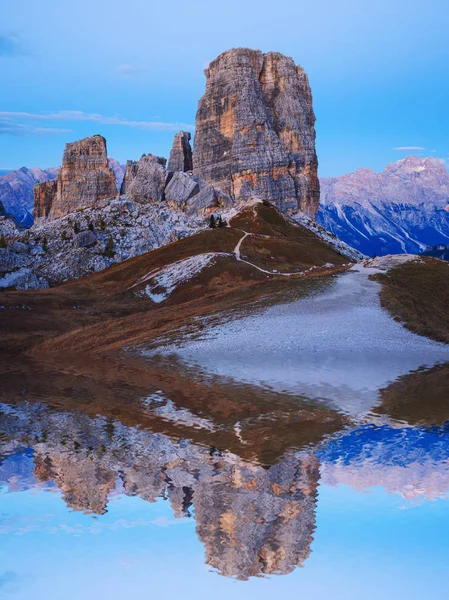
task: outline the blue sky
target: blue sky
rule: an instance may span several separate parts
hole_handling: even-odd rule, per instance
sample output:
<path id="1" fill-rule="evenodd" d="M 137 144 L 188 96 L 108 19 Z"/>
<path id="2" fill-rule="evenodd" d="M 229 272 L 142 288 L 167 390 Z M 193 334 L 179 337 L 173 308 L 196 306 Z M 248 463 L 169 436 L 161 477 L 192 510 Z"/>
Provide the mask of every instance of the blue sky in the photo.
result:
<path id="1" fill-rule="evenodd" d="M 117 599 L 162 597 L 171 600 L 183 596 L 203 600 L 215 599 L 220 600 L 269 600 L 276 597 L 344 600 L 419 599 L 429 597 L 435 600 L 447 599 L 447 555 L 449 547 L 448 499 L 410 503 L 377 487 L 365 492 L 357 492 L 347 486 L 334 487 L 320 486 L 311 553 L 302 567 L 287 575 L 238 581 L 215 574 L 205 563 L 205 549 L 195 532 L 194 519 L 174 519 L 168 502 L 149 503 L 137 497 L 121 496 L 110 502 L 106 515 L 95 517 L 67 510 L 60 494 L 35 490 L 14 493 L 0 492 L 2 511 L 2 544 L 0 548 L 0 594 L 19 600 L 72 600 L 100 598 Z"/>
<path id="2" fill-rule="evenodd" d="M 227 48 L 242 46 L 283 52 L 305 67 L 311 82 L 317 121 L 317 145 L 321 176 L 339 175 L 361 166 L 381 170 L 386 163 L 409 154 L 432 155 L 449 161 L 449 79 L 446 72 L 449 61 L 449 3 L 445 0 L 369 0 L 287 0 L 274 3 L 257 0 L 229 0 L 225 3 L 174 0 L 170 2 L 78 0 L 69 4 L 55 0 L 0 0 L 0 68 L 2 87 L 0 105 L 0 169 L 37 166 L 44 167 L 60 164 L 64 143 L 99 132 L 107 138 L 109 155 L 123 162 L 149 152 L 167 156 L 175 131 L 194 125 L 197 103 L 205 88 L 203 70 L 212 59 Z"/>

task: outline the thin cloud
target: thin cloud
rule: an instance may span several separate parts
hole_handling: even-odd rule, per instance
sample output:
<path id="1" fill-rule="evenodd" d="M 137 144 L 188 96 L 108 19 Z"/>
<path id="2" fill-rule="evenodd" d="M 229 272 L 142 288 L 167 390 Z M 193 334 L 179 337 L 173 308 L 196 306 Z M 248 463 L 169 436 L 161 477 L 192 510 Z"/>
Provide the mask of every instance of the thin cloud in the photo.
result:
<path id="1" fill-rule="evenodd" d="M 401 147 L 397 147 L 393 148 L 393 150 L 398 151 L 422 151 L 426 150 L 426 148 L 418 146 L 399 146 Z"/>
<path id="2" fill-rule="evenodd" d="M 440 163 L 444 165 L 445 163 L 446 165 L 447 159 L 443 158 L 442 158 L 437 158 L 437 159 Z"/>
<path id="3" fill-rule="evenodd" d="M 16 123 L 4 118 L 0 118 L 0 135 L 7 135 L 22 136 L 26 137 L 31 136 L 53 134 L 71 133 L 72 130 L 62 128 L 58 128 L 35 126 L 30 124 Z"/>
<path id="4" fill-rule="evenodd" d="M 121 64 L 116 66 L 114 70 L 121 78 L 130 79 L 143 70 L 143 67 L 139 66 L 135 66 L 127 64 Z"/>
<path id="5" fill-rule="evenodd" d="M 28 54 L 23 46 L 23 45 L 19 36 L 15 34 L 0 34 L 0 57 L 14 57 Z"/>
<path id="6" fill-rule="evenodd" d="M 22 112 L 0 111 L 0 118 L 9 119 L 22 119 L 42 121 L 74 121 L 92 122 L 104 125 L 113 125 L 131 127 L 146 130 L 165 131 L 194 130 L 194 126 L 190 124 L 180 123 L 176 122 L 172 123 L 157 121 L 135 121 L 119 118 L 121 117 L 110 117 L 96 113 L 87 113 L 80 111 L 63 110 L 52 113 L 36 113 Z"/>

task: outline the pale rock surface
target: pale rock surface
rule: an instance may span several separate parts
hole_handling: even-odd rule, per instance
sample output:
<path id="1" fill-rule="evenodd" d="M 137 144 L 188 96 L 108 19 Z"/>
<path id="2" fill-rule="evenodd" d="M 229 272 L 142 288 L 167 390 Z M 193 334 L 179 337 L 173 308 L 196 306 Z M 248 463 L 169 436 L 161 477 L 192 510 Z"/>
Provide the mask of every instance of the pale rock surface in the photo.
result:
<path id="1" fill-rule="evenodd" d="M 192 176 L 186 173 L 179 171 L 174 173 L 165 189 L 165 199 L 174 209 L 183 209 L 188 201 L 194 196 L 199 193 L 199 186 Z"/>
<path id="2" fill-rule="evenodd" d="M 133 200 L 142 203 L 154 201 L 154 202 L 163 201 L 166 178 L 166 171 L 165 169 L 166 159 L 149 154 L 142 156 L 138 162 L 127 161 L 125 173 L 121 189 L 121 195 L 127 194 Z"/>
<path id="3" fill-rule="evenodd" d="M 62 166 L 58 173 L 56 194 L 51 204 L 51 208 L 48 214 L 48 219 L 54 219 L 68 214 L 77 210 L 92 207 L 104 200 L 117 195 L 116 181 L 114 172 L 109 166 L 107 155 L 106 141 L 102 136 L 96 135 L 66 145 L 64 152 Z"/>
<path id="4" fill-rule="evenodd" d="M 142 204 L 124 197 L 105 200 L 102 205 L 75 212 L 55 220 L 43 220 L 28 231 L 22 233 L 16 228 L 13 236 L 6 238 L 7 248 L 0 248 L 0 278 L 21 267 L 36 275 L 40 287 L 57 284 L 84 276 L 90 273 L 102 270 L 113 264 L 130 258 L 197 232 L 205 226 L 202 219 L 189 219 L 182 213 L 173 211 L 164 203 L 152 203 Z M 11 287 L 11 279 L 0 279 L 0 287 Z"/>
<path id="5" fill-rule="evenodd" d="M 310 87 L 304 70 L 282 54 L 272 52 L 264 54 L 257 50 L 240 48 L 227 51 L 211 62 L 206 71 L 206 92 L 200 100 L 197 113 L 193 160 L 194 173 L 239 204 L 255 196 L 273 202 L 281 212 L 295 213 L 301 210 L 313 218 L 318 208 L 319 198 L 319 186 L 315 145 L 314 115 Z"/>
<path id="6" fill-rule="evenodd" d="M 190 145 L 191 135 L 189 132 L 181 131 L 175 135 L 167 167 L 168 171 L 176 172 L 177 171 L 185 172 L 192 171 L 193 167 L 192 152 L 191 143 Z"/>

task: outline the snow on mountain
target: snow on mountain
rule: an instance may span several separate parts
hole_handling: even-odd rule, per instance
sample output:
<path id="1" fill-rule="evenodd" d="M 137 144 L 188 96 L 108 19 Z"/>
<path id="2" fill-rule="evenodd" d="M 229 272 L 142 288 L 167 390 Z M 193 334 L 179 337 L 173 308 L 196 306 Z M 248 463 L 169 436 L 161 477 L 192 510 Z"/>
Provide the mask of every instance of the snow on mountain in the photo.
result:
<path id="1" fill-rule="evenodd" d="M 54 179 L 57 175 L 58 168 L 52 168 L 44 170 L 37 168 L 30 169 L 23 167 L 17 170 L 12 171 L 0 177 L 0 200 L 8 213 L 12 214 L 18 223 L 28 227 L 32 225 L 33 221 L 31 214 L 33 207 L 33 188 L 35 184 L 51 179 Z"/>
<path id="2" fill-rule="evenodd" d="M 382 173 L 377 173 L 369 169 L 358 169 L 352 173 L 339 177 L 321 179 L 321 202 L 317 218 L 318 223 L 347 243 L 368 255 L 383 255 L 393 253 L 421 253 L 428 245 L 449 244 L 449 174 L 441 162 L 434 157 L 424 158 L 410 156 L 396 162 L 388 164 Z"/>

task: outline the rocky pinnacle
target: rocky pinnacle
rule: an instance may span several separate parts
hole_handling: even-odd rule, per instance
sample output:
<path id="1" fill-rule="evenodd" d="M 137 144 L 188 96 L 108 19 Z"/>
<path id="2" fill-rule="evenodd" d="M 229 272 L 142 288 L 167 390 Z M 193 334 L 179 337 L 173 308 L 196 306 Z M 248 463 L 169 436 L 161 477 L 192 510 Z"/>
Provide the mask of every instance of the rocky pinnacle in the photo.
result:
<path id="1" fill-rule="evenodd" d="M 185 172 L 193 170 L 192 151 L 190 143 L 191 137 L 191 133 L 182 131 L 175 135 L 168 163 L 168 171 L 174 171 L 172 172 L 180 171 Z"/>
<path id="2" fill-rule="evenodd" d="M 103 200 L 117 195 L 115 173 L 109 166 L 107 156 L 106 141 L 101 135 L 95 135 L 66 145 L 63 156 L 62 166 L 58 173 L 56 185 L 39 184 L 35 186 L 35 203 L 37 210 L 35 216 L 46 216 L 51 220 L 78 210 L 94 206 Z"/>
<path id="3" fill-rule="evenodd" d="M 319 205 L 319 183 L 317 175 L 317 158 L 315 150 L 315 134 L 311 92 L 307 76 L 301 66 L 296 66 L 293 60 L 279 53 L 263 53 L 257 50 L 240 48 L 226 51 L 213 61 L 206 70 L 206 90 L 198 105 L 193 156 L 194 174 L 202 177 L 209 184 L 227 194 L 238 204 L 255 197 L 270 201 L 283 212 L 296 213 L 299 209 L 314 219 Z"/>

